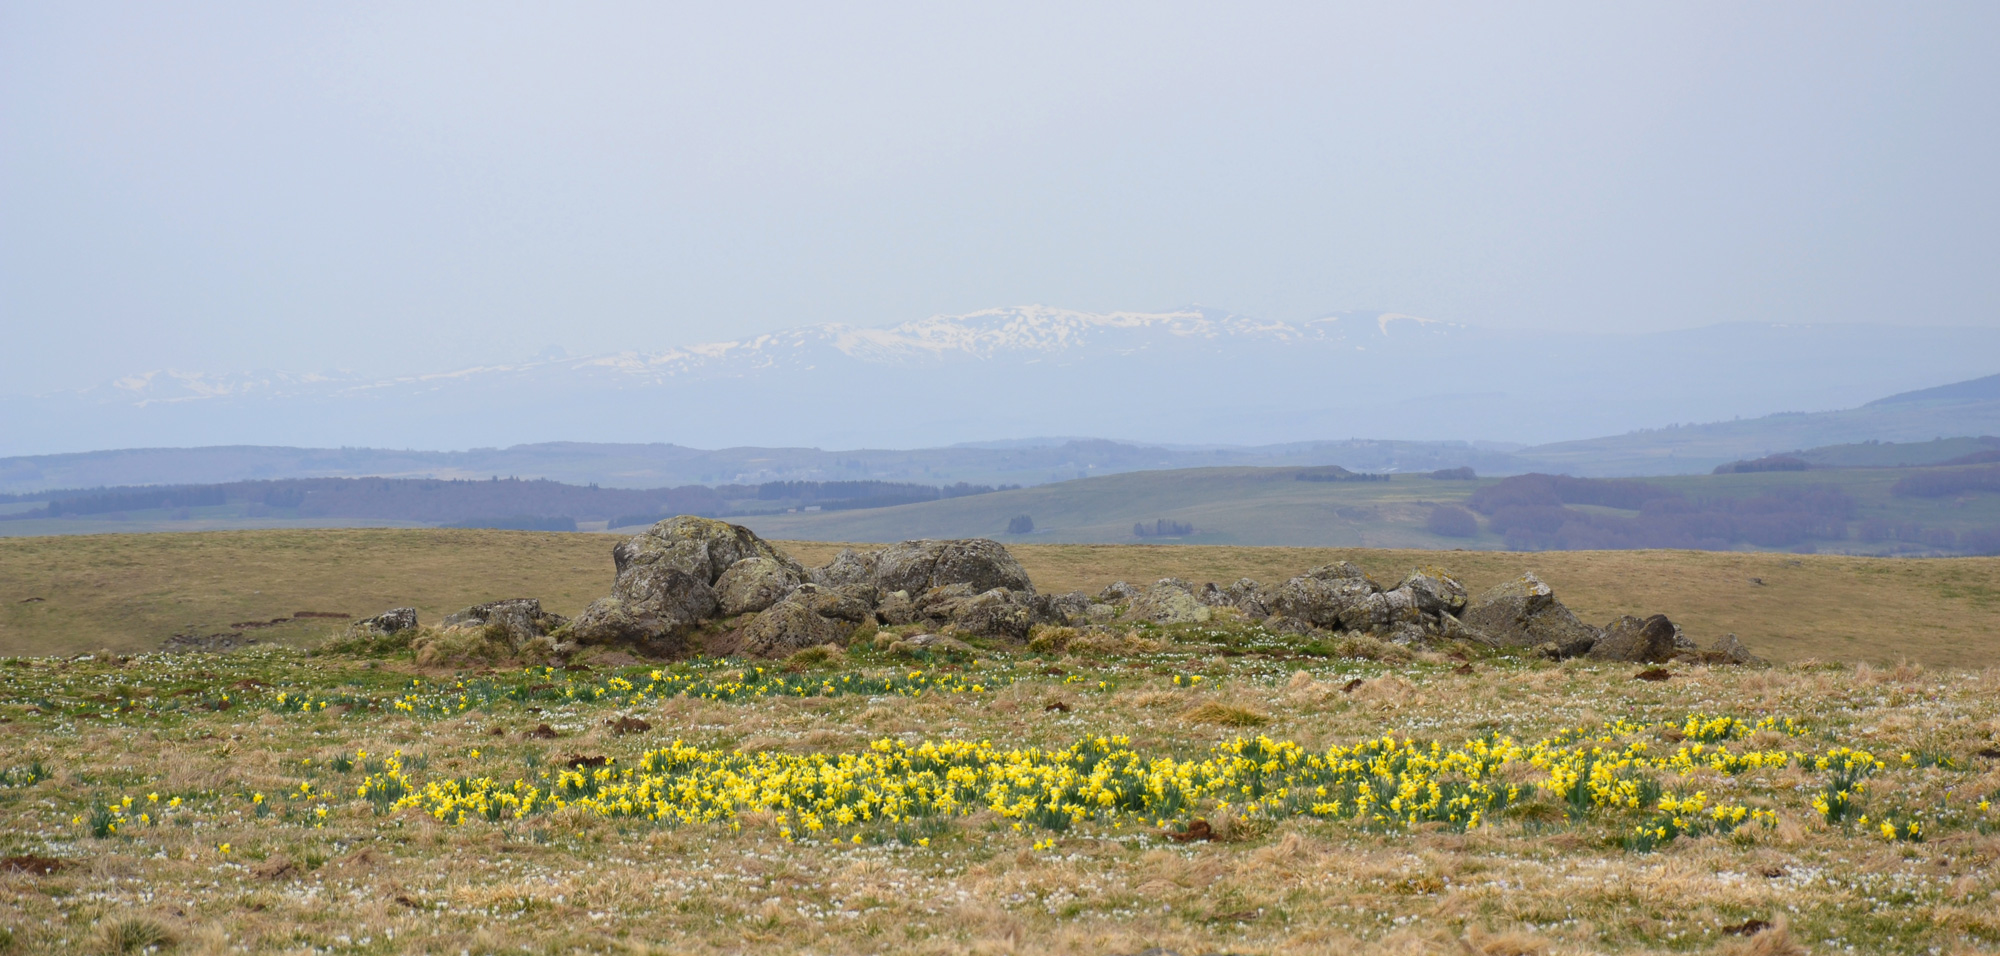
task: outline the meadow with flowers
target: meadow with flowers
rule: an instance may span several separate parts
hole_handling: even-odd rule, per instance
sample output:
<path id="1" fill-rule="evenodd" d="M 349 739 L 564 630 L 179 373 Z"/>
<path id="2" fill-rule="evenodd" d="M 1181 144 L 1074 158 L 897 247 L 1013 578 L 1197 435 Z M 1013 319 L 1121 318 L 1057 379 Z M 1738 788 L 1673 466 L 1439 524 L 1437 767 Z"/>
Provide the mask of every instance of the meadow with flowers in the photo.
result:
<path id="1" fill-rule="evenodd" d="M 12 951 L 347 952 L 1134 952 L 1150 946 L 1245 952 L 1784 952 L 1988 952 L 2000 947 L 1999 687 L 1996 672 L 1797 663 L 1756 670 L 1673 665 L 1666 681 L 1633 681 L 1632 666 L 1419 652 L 1376 660 L 1294 654 L 1270 636 L 1183 627 L 1095 657 L 987 649 L 972 657 L 895 657 L 866 648 L 775 663 L 717 659 L 434 670 L 400 659 L 275 648 L 219 655 L 7 659 L 0 713 L 0 941 Z"/>

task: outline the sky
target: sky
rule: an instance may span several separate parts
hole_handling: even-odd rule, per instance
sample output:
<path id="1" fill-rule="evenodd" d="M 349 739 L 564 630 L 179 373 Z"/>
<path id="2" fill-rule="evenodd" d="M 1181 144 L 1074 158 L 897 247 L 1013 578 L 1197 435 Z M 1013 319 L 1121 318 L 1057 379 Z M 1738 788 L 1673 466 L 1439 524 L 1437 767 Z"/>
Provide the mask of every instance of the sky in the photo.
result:
<path id="1" fill-rule="evenodd" d="M 0 1 L 0 394 L 89 386 L 141 369 L 423 372 L 541 355 L 657 349 L 827 321 L 869 326 L 1029 302 L 1086 310 L 1160 310 L 1199 304 L 1285 321 L 1346 309 L 1391 310 L 1498 328 L 1641 332 L 1740 321 L 2000 326 L 2000 56 L 2000 5 L 1985 3 L 960 4 L 52 3 Z"/>

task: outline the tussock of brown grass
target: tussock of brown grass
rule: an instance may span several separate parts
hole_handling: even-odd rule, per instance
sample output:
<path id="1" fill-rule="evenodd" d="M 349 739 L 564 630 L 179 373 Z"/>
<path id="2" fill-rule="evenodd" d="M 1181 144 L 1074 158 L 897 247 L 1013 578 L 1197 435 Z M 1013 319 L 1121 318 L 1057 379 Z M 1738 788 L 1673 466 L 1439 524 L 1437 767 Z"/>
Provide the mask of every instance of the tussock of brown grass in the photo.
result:
<path id="1" fill-rule="evenodd" d="M 1481 928 L 1470 928 L 1458 941 L 1461 951 L 1469 956 L 1543 956 L 1551 951 L 1549 942 L 1534 934 L 1517 931 L 1507 931 L 1492 935 Z"/>
<path id="2" fill-rule="evenodd" d="M 1183 719 L 1195 723 L 1202 723 L 1228 727 L 1256 727 L 1269 723 L 1270 716 L 1243 708 L 1211 701 L 1200 705 L 1183 713 Z"/>
<path id="3" fill-rule="evenodd" d="M 1408 681 L 1394 674 L 1390 674 L 1365 681 L 1348 694 L 1352 700 L 1379 710 L 1390 711 L 1423 704 L 1426 698 Z"/>
<path id="4" fill-rule="evenodd" d="M 1808 956 L 1809 951 L 1792 938 L 1787 917 L 1781 914 L 1774 917 L 1769 928 L 1756 933 L 1743 942 L 1726 948 L 1724 952 L 1730 956 Z"/>

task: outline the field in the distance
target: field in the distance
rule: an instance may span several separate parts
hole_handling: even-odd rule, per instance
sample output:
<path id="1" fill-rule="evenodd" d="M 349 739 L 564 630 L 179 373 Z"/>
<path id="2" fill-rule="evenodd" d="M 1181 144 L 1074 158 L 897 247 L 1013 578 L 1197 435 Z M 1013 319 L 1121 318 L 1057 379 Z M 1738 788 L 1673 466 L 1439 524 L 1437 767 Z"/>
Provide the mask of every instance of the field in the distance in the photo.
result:
<path id="1" fill-rule="evenodd" d="M 168 635 L 230 633 L 232 624 L 267 621 L 305 611 L 368 615 L 393 606 L 416 606 L 426 623 L 473 603 L 507 597 L 538 597 L 559 613 L 572 614 L 610 589 L 612 535 L 417 529 L 348 529 L 77 536 L 0 539 L 0 654 L 69 654 L 105 648 L 127 652 L 157 649 Z M 1763 656 L 1784 660 L 1915 661 L 1934 666 L 1989 666 L 2000 649 L 1993 622 L 2000 611 L 2000 558 L 1886 559 L 1838 556 L 1659 551 L 1506 553 L 1313 548 L 1011 544 L 1040 589 L 1094 591 L 1116 579 L 1142 583 L 1168 575 L 1224 584 L 1244 575 L 1271 582 L 1331 560 L 1350 560 L 1387 579 L 1417 564 L 1443 566 L 1476 591 L 1526 569 L 1540 573 L 1585 620 L 1600 624 L 1619 614 L 1666 613 L 1702 642 L 1732 631 Z M 284 644 L 310 640 L 332 629 L 327 619 L 308 618 L 239 632 Z M 806 564 L 824 563 L 841 545 L 824 542 L 784 542 L 780 545 Z"/>

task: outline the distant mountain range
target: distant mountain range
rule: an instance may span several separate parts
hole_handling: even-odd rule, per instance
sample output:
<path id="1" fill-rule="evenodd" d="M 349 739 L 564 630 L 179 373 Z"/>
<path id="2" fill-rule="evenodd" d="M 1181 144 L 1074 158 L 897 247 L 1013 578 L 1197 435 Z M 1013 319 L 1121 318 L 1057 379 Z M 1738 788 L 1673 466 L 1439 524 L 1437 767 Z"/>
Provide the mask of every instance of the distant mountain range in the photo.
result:
<path id="1" fill-rule="evenodd" d="M 1287 324 L 1203 308 L 1157 313 L 1089 313 L 1034 306 L 937 317 L 881 328 L 815 325 L 723 343 L 443 370 L 426 376 L 384 377 L 351 370 L 233 373 L 157 369 L 48 395 L 0 397 L 0 453 L 201 445 L 500 447 L 557 439 L 626 445 L 913 448 L 994 435 L 1114 435 L 1148 447 L 1261 447 L 1307 435 L 1431 442 L 1477 439 L 1525 444 L 1571 441 L 1674 423 L 1756 417 L 1780 411 L 1852 408 L 1879 395 L 1992 373 L 2000 329 L 1735 324 L 1648 334 L 1558 334 L 1487 330 L 1394 313 L 1352 312 Z"/>

